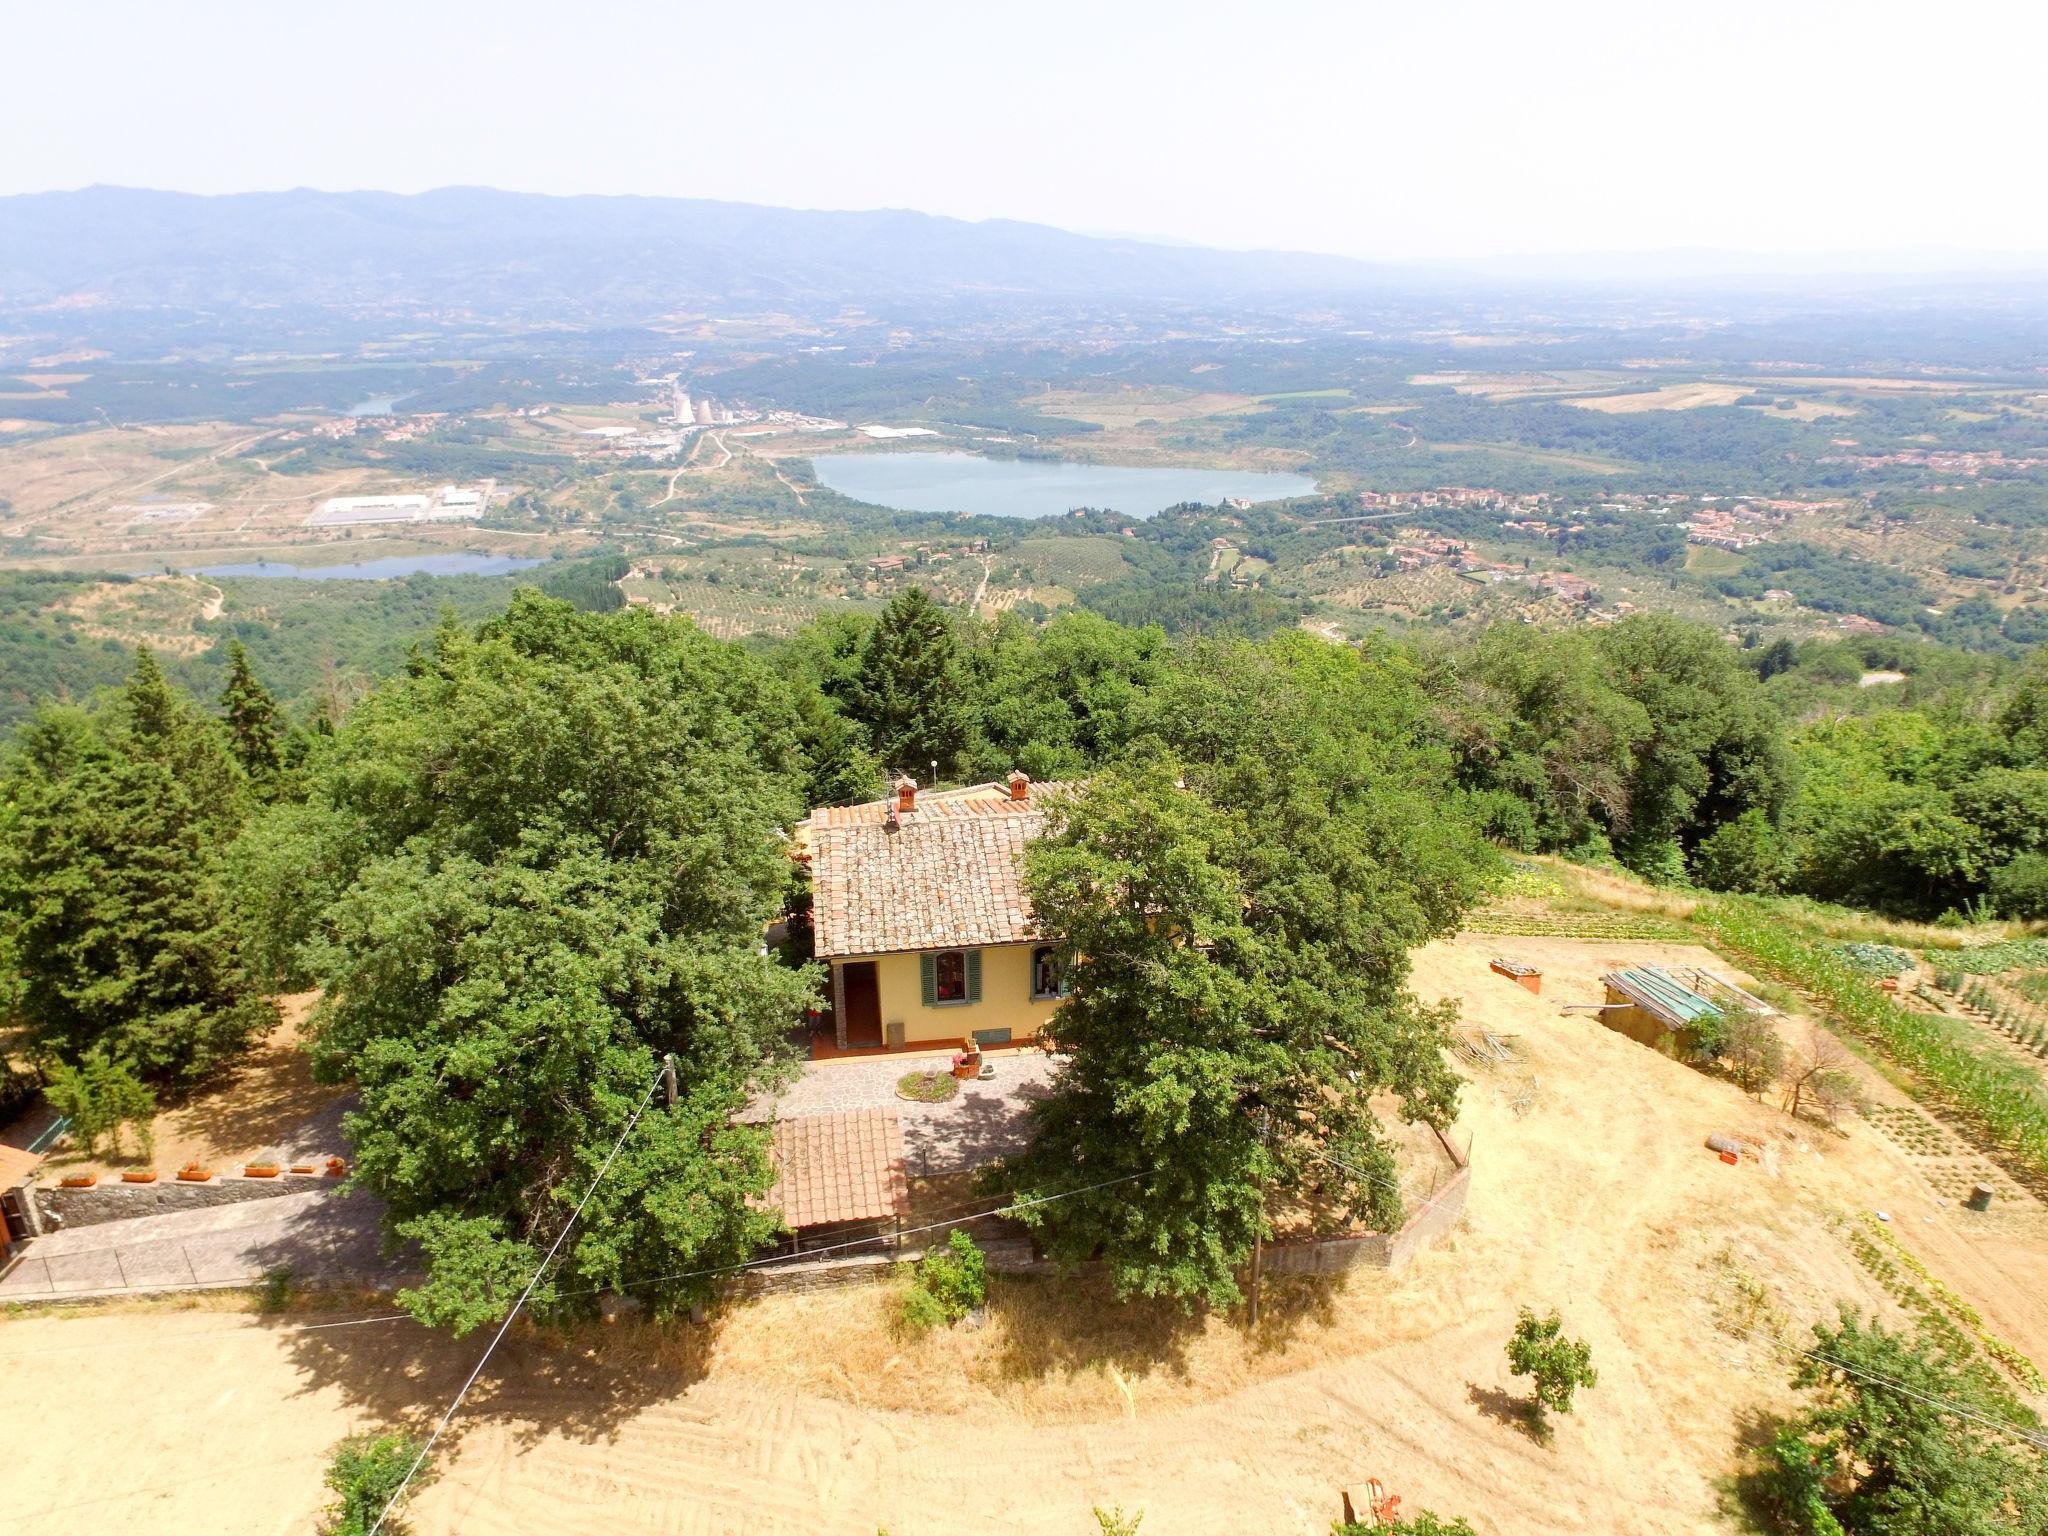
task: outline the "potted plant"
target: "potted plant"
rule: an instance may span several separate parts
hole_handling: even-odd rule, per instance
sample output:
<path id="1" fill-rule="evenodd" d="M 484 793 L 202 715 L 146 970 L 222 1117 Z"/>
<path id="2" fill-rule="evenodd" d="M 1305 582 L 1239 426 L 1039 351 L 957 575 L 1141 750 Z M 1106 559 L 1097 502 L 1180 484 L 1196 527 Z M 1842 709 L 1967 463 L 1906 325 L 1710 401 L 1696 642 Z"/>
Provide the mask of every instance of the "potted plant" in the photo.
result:
<path id="1" fill-rule="evenodd" d="M 279 1164 L 273 1161 L 245 1164 L 244 1176 L 250 1178 L 277 1178 L 281 1171 Z"/>
<path id="2" fill-rule="evenodd" d="M 177 1174 L 177 1180 L 183 1182 L 208 1182 L 212 1176 L 211 1171 L 194 1160 L 186 1164 Z"/>
<path id="3" fill-rule="evenodd" d="M 60 1181 L 60 1188 L 86 1188 L 93 1187 L 97 1182 L 98 1175 L 94 1173 L 65 1174 Z"/>
<path id="4" fill-rule="evenodd" d="M 124 1170 L 121 1177 L 124 1183 L 152 1183 L 158 1180 L 158 1172 L 152 1168 Z"/>

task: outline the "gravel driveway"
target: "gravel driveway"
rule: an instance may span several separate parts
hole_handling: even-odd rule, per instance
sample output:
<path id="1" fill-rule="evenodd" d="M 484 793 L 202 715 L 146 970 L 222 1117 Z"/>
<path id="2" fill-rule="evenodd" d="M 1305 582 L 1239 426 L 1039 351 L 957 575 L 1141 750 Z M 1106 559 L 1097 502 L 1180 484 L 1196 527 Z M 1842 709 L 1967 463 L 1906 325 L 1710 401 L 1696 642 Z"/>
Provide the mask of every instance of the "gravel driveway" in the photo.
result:
<path id="1" fill-rule="evenodd" d="M 898 1109 L 905 1141 L 907 1172 L 916 1177 L 967 1171 L 1022 1149 L 1028 1139 L 1028 1106 L 1045 1094 L 1060 1063 L 1036 1051 L 985 1055 L 997 1070 L 994 1079 L 961 1082 L 956 1098 L 944 1104 L 923 1104 L 898 1098 L 894 1085 L 908 1072 L 932 1066 L 944 1071 L 946 1056 L 893 1056 L 805 1064 L 800 1079 L 774 1101 L 760 1100 L 750 1107 L 748 1119 L 791 1118 L 873 1108 Z"/>

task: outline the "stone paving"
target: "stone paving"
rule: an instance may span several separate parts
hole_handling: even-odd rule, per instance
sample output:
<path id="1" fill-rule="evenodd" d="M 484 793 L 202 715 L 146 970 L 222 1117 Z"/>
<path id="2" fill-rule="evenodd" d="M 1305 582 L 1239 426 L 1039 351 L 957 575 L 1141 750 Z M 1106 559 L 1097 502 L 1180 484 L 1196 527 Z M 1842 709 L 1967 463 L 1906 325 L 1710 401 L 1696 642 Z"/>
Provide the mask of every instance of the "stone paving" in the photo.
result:
<path id="1" fill-rule="evenodd" d="M 798 1081 L 776 1099 L 755 1101 L 746 1118 L 791 1118 L 873 1108 L 898 1109 L 905 1142 L 907 1172 L 917 1177 L 966 1171 L 1022 1149 L 1028 1138 L 1027 1107 L 1045 1094 L 1060 1062 L 1035 1051 L 986 1054 L 997 1074 L 992 1079 L 961 1082 L 955 1099 L 942 1104 L 924 1104 L 898 1098 L 894 1086 L 906 1073 L 923 1068 L 946 1069 L 946 1054 L 894 1054 L 865 1059 L 807 1063 Z"/>
<path id="2" fill-rule="evenodd" d="M 98 1224 L 50 1233 L 31 1241 L 23 1258 L 0 1280 L 0 1302 L 118 1294 L 127 1291 L 198 1290 L 254 1284 L 271 1268 L 289 1267 L 296 1281 L 387 1290 L 414 1277 L 417 1268 L 405 1259 L 387 1260 L 380 1254 L 379 1203 L 366 1193 L 317 1190 L 248 1202 Z"/>

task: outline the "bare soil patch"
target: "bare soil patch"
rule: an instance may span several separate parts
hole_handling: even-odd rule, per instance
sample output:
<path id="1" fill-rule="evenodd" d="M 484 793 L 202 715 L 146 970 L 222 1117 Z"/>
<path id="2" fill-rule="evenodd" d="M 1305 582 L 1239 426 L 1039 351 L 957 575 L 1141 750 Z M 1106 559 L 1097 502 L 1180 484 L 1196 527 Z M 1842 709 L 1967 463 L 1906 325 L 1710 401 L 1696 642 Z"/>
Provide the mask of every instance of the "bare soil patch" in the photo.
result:
<path id="1" fill-rule="evenodd" d="M 90 1172 L 114 1179 L 125 1169 L 156 1167 L 166 1178 L 191 1161 L 217 1171 L 238 1170 L 246 1163 L 264 1161 L 291 1162 L 315 1155 L 346 1155 L 338 1123 L 349 1089 L 314 1082 L 301 1031 L 317 994 L 307 993 L 281 999 L 281 1020 L 269 1034 L 253 1043 L 243 1061 L 228 1075 L 161 1109 L 153 1121 L 154 1156 L 142 1157 L 131 1134 L 124 1141 L 125 1155 L 88 1157 L 66 1140 L 45 1167 L 49 1176 Z"/>

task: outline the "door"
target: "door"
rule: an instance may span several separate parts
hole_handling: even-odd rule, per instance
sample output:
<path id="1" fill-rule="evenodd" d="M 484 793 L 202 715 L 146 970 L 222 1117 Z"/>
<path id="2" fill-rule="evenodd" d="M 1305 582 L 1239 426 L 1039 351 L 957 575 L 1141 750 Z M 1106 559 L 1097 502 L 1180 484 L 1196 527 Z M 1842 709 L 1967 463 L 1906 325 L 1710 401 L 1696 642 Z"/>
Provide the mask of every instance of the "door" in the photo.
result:
<path id="1" fill-rule="evenodd" d="M 872 962 L 851 962 L 843 966 L 843 992 L 846 1015 L 845 1042 L 850 1047 L 880 1047 L 883 1043 L 882 1023 L 876 963 Z"/>

